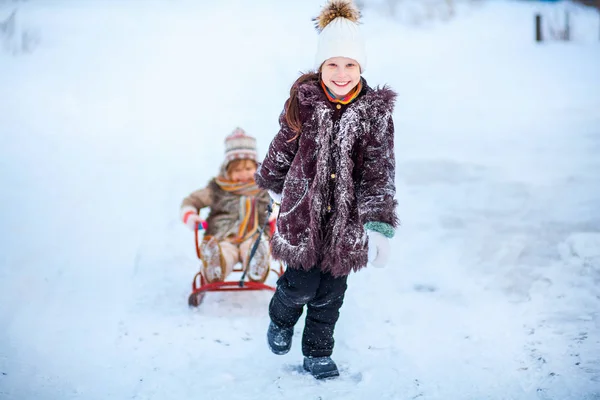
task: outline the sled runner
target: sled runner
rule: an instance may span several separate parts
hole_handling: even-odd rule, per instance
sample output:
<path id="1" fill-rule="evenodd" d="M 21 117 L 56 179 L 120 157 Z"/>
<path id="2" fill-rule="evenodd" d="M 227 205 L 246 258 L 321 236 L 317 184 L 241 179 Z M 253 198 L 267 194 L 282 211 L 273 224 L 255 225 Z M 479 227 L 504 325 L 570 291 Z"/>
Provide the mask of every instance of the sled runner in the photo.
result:
<path id="1" fill-rule="evenodd" d="M 192 292 L 189 296 L 188 301 L 188 305 L 192 307 L 198 307 L 202 302 L 207 292 L 228 291 L 247 291 L 268 290 L 275 291 L 275 287 L 265 284 L 264 282 L 271 271 L 277 274 L 278 277 L 284 273 L 283 263 L 279 262 L 279 269 L 273 269 L 270 263 L 264 277 L 255 277 L 249 276 L 249 271 L 241 263 L 237 263 L 233 268 L 232 272 L 242 273 L 240 280 L 227 280 L 215 282 L 209 282 L 203 272 L 211 257 L 222 257 L 217 243 L 213 241 L 211 236 L 204 235 L 200 239 L 200 230 L 203 230 L 201 225 L 195 231 L 195 239 L 196 253 L 202 265 L 201 270 L 195 274 L 192 284 Z M 252 260 L 256 255 L 263 229 L 259 231 L 256 239 L 253 244 L 248 261 L 245 265 L 250 266 Z M 219 251 L 214 251 L 216 245 Z"/>

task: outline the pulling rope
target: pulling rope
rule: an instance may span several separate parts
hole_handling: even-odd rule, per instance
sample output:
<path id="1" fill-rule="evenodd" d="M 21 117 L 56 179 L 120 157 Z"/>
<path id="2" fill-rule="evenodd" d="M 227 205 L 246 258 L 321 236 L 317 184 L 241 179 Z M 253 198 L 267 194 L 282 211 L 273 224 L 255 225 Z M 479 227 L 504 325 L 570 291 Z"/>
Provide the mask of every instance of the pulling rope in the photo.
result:
<path id="1" fill-rule="evenodd" d="M 248 261 L 239 282 L 239 287 L 244 287 L 245 279 L 250 263 L 256 252 L 258 248 L 262 235 L 265 231 L 266 227 L 269 223 L 269 219 L 273 210 L 272 203 L 273 205 L 273 200 L 271 197 L 267 206 L 267 212 L 266 210 L 267 215 L 266 220 L 263 226 L 254 233 L 254 235 L 258 235 L 254 243 L 249 256 Z"/>

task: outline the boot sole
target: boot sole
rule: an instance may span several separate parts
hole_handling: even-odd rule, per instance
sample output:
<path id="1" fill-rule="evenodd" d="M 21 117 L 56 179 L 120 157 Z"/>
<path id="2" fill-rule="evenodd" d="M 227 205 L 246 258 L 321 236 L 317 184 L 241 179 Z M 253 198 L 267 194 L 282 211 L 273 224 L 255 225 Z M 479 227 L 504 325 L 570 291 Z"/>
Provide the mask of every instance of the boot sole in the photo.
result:
<path id="1" fill-rule="evenodd" d="M 269 345 L 269 347 L 272 352 L 273 353 L 277 355 L 284 355 L 286 354 L 291 350 L 287 349 L 279 350 L 275 349 Z"/>

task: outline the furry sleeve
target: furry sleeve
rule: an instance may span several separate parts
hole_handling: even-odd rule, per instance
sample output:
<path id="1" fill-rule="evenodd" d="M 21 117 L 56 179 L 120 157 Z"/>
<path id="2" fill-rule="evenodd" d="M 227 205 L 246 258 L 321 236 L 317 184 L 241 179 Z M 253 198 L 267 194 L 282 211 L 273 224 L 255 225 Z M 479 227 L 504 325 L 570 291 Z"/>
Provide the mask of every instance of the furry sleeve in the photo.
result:
<path id="1" fill-rule="evenodd" d="M 210 207 L 212 204 L 212 191 L 209 186 L 205 188 L 200 189 L 193 192 L 188 196 L 184 198 L 181 204 L 181 208 L 186 207 L 192 207 L 198 211 L 205 207 Z"/>
<path id="2" fill-rule="evenodd" d="M 395 185 L 394 125 L 391 113 L 372 120 L 371 133 L 365 142 L 364 159 L 364 169 L 361 174 L 359 205 L 359 213 L 363 224 L 378 222 L 387 224 L 395 228 L 398 224 L 398 218 L 396 214 L 397 201 L 395 199 L 396 190 Z"/>

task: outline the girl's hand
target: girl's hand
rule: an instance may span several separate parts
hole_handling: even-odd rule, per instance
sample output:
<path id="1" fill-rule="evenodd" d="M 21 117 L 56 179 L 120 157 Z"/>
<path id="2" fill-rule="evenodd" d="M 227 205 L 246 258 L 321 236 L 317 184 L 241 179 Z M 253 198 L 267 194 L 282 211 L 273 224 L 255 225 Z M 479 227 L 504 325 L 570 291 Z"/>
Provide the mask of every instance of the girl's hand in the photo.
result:
<path id="1" fill-rule="evenodd" d="M 389 258 L 390 248 L 390 242 L 389 238 L 378 232 L 367 230 L 368 240 L 368 262 L 372 264 L 375 267 L 384 267 L 387 263 Z"/>
<path id="2" fill-rule="evenodd" d="M 197 229 L 206 229 L 207 225 L 206 221 L 202 220 L 198 214 L 197 210 L 191 207 L 184 207 L 181 211 L 182 221 L 190 230 L 194 231 Z"/>

